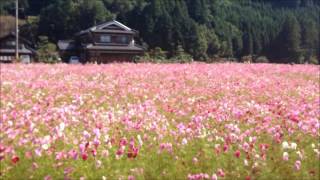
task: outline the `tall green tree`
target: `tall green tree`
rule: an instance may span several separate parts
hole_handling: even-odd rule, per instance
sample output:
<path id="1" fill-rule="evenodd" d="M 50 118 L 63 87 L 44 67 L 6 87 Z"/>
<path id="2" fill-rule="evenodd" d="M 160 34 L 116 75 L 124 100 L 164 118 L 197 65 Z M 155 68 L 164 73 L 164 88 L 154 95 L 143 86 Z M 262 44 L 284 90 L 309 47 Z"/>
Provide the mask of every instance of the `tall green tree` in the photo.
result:
<path id="1" fill-rule="evenodd" d="M 76 8 L 77 14 L 76 13 L 77 22 L 80 22 L 80 29 L 84 29 L 97 24 L 104 22 L 108 20 L 112 20 L 113 16 L 114 17 L 112 13 L 106 9 L 102 1 L 100 0 L 83 0 L 78 4 L 76 4 Z M 85 22 L 84 20 L 85 18 Z"/>
<path id="2" fill-rule="evenodd" d="M 40 34 L 45 35 L 49 37 L 51 41 L 57 41 L 60 39 L 70 38 L 73 34 L 79 31 L 105 21 L 110 20 L 114 17 L 104 6 L 103 2 L 100 0 L 81 0 L 77 1 L 69 0 L 56 0 L 55 2 L 42 10 L 40 14 L 39 31 Z"/>
<path id="3" fill-rule="evenodd" d="M 306 60 L 308 60 L 312 57 L 320 56 L 319 55 L 320 51 L 319 50 L 320 46 L 319 35 L 320 37 L 319 30 L 315 22 L 308 19 L 307 19 L 302 22 L 302 41 L 301 46 L 304 52 L 305 52 Z"/>
<path id="4" fill-rule="evenodd" d="M 283 46 L 283 52 L 285 53 L 285 57 L 288 57 L 296 62 L 298 62 L 299 59 L 301 54 L 300 55 L 301 49 L 300 50 L 301 40 L 301 30 L 300 25 L 295 16 L 293 15 L 289 15 L 286 20 L 284 24 L 283 23 L 283 28 L 281 33 Z"/>

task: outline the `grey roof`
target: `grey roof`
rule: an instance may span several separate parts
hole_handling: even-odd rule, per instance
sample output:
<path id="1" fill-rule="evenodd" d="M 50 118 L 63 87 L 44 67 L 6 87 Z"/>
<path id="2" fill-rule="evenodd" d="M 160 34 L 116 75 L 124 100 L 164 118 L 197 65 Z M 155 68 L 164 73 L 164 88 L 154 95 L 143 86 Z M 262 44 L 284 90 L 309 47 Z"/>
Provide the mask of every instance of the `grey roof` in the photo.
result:
<path id="1" fill-rule="evenodd" d="M 18 52 L 22 54 L 31 54 L 36 53 L 32 51 L 34 50 L 24 49 L 19 49 L 19 51 Z M 15 49 L 0 49 L 0 53 L 4 53 L 13 54 L 15 53 Z"/>
<path id="2" fill-rule="evenodd" d="M 102 45 L 98 45 L 88 44 L 85 48 L 85 49 L 92 50 L 98 50 L 115 51 L 134 51 L 142 52 L 145 50 L 141 47 L 136 45 L 122 46 L 112 46 Z"/>
<path id="3" fill-rule="evenodd" d="M 101 33 L 99 32 L 104 33 L 109 33 L 124 34 L 133 34 L 137 33 L 133 31 L 129 31 L 115 30 L 103 30 L 95 29 L 97 30 L 92 30 L 92 32 L 94 32 Z"/>
<path id="4" fill-rule="evenodd" d="M 1 37 L 0 40 L 0 41 L 5 39 L 9 37 L 10 37 L 10 36 L 15 38 L 16 37 L 16 33 L 15 32 L 11 32 L 7 34 L 6 35 Z M 31 42 L 24 38 L 20 36 L 19 37 L 19 41 L 24 43 L 30 46 L 34 45 L 31 43 Z"/>
<path id="5" fill-rule="evenodd" d="M 92 31 L 96 31 L 104 29 L 104 28 L 109 26 L 111 25 L 115 25 L 123 29 L 124 31 L 132 33 L 136 33 L 136 31 L 115 20 L 111 21 L 108 22 L 104 23 L 103 23 L 99 25 L 91 27 L 85 30 L 83 30 L 76 34 L 76 36 L 82 35 L 88 33 Z"/>
<path id="6" fill-rule="evenodd" d="M 74 50 L 75 48 L 75 42 L 72 40 L 59 40 L 58 42 L 58 46 L 59 50 Z"/>

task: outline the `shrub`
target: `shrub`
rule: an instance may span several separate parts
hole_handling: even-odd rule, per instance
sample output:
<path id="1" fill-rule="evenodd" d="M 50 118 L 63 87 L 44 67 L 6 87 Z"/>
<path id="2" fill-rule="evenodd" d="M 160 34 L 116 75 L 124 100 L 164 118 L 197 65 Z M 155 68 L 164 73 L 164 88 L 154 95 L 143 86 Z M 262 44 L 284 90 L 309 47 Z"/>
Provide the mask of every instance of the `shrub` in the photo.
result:
<path id="1" fill-rule="evenodd" d="M 319 59 L 316 58 L 318 57 L 312 56 L 311 56 L 308 61 L 310 64 L 316 64 L 316 65 L 320 63 Z"/>
<path id="2" fill-rule="evenodd" d="M 143 55 L 145 56 L 141 56 L 136 58 L 136 62 L 140 62 L 144 63 L 148 62 L 155 63 L 163 63 L 168 62 L 166 55 L 166 52 L 161 49 L 160 47 L 156 47 L 155 49 L 152 49 L 148 52 Z"/>
<path id="3" fill-rule="evenodd" d="M 261 56 L 257 57 L 254 61 L 256 63 L 269 63 L 269 61 L 267 57 L 263 56 Z"/>
<path id="4" fill-rule="evenodd" d="M 193 61 L 193 57 L 190 54 L 186 53 L 181 45 L 179 45 L 178 44 L 177 49 L 174 56 L 170 59 L 174 62 L 181 63 L 189 63 Z"/>
<path id="5" fill-rule="evenodd" d="M 252 55 L 246 55 L 248 56 L 244 56 L 241 58 L 241 62 L 249 63 L 253 62 L 253 58 Z"/>
<path id="6" fill-rule="evenodd" d="M 59 57 L 58 53 L 56 49 L 57 49 L 55 44 L 49 42 L 48 37 L 44 36 L 40 36 L 39 38 L 40 42 L 37 50 L 39 62 L 48 63 L 57 63 L 61 62 L 61 59 Z"/>

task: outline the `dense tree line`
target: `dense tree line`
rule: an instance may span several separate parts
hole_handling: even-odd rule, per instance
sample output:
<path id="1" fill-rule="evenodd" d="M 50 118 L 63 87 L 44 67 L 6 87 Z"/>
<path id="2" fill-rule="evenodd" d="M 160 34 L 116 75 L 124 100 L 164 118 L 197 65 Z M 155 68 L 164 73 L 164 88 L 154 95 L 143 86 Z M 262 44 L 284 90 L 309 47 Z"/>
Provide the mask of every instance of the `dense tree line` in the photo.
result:
<path id="1" fill-rule="evenodd" d="M 55 42 L 60 39 L 70 38 L 73 34 L 81 30 L 108 20 L 116 19 L 139 31 L 142 44 L 151 50 L 159 47 L 165 51 L 168 57 L 174 56 L 178 50 L 191 54 L 195 60 L 207 61 L 221 57 L 237 59 L 244 57 L 252 57 L 265 56 L 273 62 L 287 62 L 304 63 L 319 60 L 320 48 L 319 33 L 320 27 L 320 1 L 316 0 L 48 0 L 44 1 L 34 0 L 20 0 L 23 9 L 21 14 L 36 16 L 35 20 L 29 22 L 29 26 L 24 30 L 29 34 L 31 41 L 38 42 L 40 36 L 48 36 L 50 41 Z M 12 13 L 13 2 L 1 0 L 0 8 L 1 14 Z"/>

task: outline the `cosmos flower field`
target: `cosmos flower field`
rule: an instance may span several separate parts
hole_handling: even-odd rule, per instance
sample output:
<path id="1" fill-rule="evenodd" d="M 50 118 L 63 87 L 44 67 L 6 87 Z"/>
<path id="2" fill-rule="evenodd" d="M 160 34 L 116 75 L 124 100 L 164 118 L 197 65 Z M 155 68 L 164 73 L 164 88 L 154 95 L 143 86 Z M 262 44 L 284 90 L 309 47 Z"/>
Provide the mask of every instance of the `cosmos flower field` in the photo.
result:
<path id="1" fill-rule="evenodd" d="M 237 64 L 157 64 L 63 65 L 65 64 L 51 65 L 35 64 L 25 65 L 13 64 L 9 65 L 1 64 L 0 168 L 0 179 L 103 179 L 143 180 L 162 179 L 188 179 L 192 180 L 241 179 L 245 180 L 266 179 L 319 179 L 320 147 L 319 141 L 320 113 L 320 71 L 319 66 L 307 65 Z"/>

